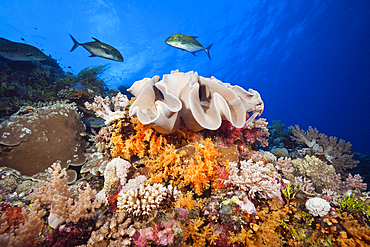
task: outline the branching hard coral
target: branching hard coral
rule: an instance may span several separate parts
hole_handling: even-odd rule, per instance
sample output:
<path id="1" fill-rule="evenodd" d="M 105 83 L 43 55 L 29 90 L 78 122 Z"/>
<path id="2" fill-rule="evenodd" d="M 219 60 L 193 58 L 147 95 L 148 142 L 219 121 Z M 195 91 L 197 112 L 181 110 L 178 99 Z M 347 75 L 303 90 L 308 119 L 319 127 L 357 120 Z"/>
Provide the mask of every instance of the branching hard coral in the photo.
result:
<path id="1" fill-rule="evenodd" d="M 298 125 L 295 127 L 291 126 L 290 128 L 292 131 L 294 136 L 290 137 L 296 142 L 304 144 L 318 152 L 323 152 L 325 156 L 333 165 L 336 171 L 344 175 L 346 170 L 356 167 L 359 162 L 352 160 L 353 156 L 351 153 L 351 142 L 346 142 L 340 138 L 339 142 L 337 137 L 328 137 L 324 134 L 318 132 L 316 128 L 314 129 L 310 126 L 308 131 L 306 132 L 300 129 Z"/>
<path id="2" fill-rule="evenodd" d="M 89 240 L 88 241 L 87 245 L 82 245 L 79 247 L 104 246 L 130 246 L 131 242 L 131 238 L 134 234 L 136 230 L 133 226 L 130 226 L 132 219 L 127 217 L 127 214 L 123 211 L 119 211 L 98 220 L 96 227 L 100 229 L 92 232 Z"/>
<path id="3" fill-rule="evenodd" d="M 318 137 L 319 137 L 319 133 L 317 129 L 316 128 L 314 129 L 310 126 L 309 125 L 309 130 L 306 132 L 303 130 L 297 125 L 294 126 L 296 127 L 290 126 L 290 130 L 291 130 L 294 136 L 291 136 L 291 139 L 301 144 L 306 144 L 308 147 L 313 148 L 315 149 L 317 144 L 316 142 Z"/>
<path id="4" fill-rule="evenodd" d="M 359 162 L 359 161 L 352 160 L 353 156 L 351 153 L 351 148 L 352 146 L 350 142 L 346 142 L 340 138 L 339 142 L 337 137 L 328 137 L 323 134 L 319 134 L 318 144 L 323 147 L 323 151 L 326 157 L 333 165 L 336 171 L 342 174 L 342 175 L 346 173 L 344 171 L 355 168 Z"/>
<path id="5" fill-rule="evenodd" d="M 365 190 L 367 189 L 367 185 L 366 183 L 362 183 L 363 181 L 362 177 L 358 174 L 355 174 L 353 177 L 350 173 L 346 179 L 345 186 L 348 188 L 352 190 L 358 190 L 358 193 L 361 190 Z"/>
<path id="6" fill-rule="evenodd" d="M 256 196 L 256 192 L 261 197 L 266 199 L 271 198 L 281 197 L 280 186 L 278 182 L 275 178 L 271 177 L 272 171 L 262 161 L 254 162 L 251 158 L 247 161 L 241 161 L 240 166 L 235 162 L 230 162 L 228 168 L 230 172 L 230 176 L 227 183 L 231 183 L 243 190 L 247 191 L 250 197 L 253 198 Z"/>
<path id="7" fill-rule="evenodd" d="M 298 186 L 298 189 L 308 195 L 313 195 L 313 192 L 315 192 L 315 188 L 314 188 L 312 183 L 311 180 L 306 178 L 307 177 L 302 178 L 302 176 L 299 176 L 294 178 L 295 179 L 294 183 Z"/>
<path id="8" fill-rule="evenodd" d="M 125 211 L 134 216 L 136 220 L 141 220 L 141 221 L 149 219 L 154 218 L 159 210 L 164 210 L 173 207 L 176 203 L 177 198 L 180 196 L 180 192 L 174 187 L 170 185 L 166 187 L 161 184 L 155 183 L 156 184 L 144 186 L 142 185 L 137 189 L 132 191 L 132 189 L 125 193 L 120 194 L 118 198 L 118 208 Z"/>
<path id="9" fill-rule="evenodd" d="M 96 116 L 99 117 L 103 118 L 105 121 L 105 125 L 109 125 L 115 121 L 123 118 L 127 117 L 127 112 L 124 108 L 129 104 L 129 101 L 126 95 L 123 95 L 119 92 L 116 96 L 111 98 L 111 100 L 108 96 L 104 99 L 100 96 L 96 95 L 94 98 L 94 101 L 91 105 L 89 102 L 85 102 L 85 105 L 88 110 L 92 110 L 94 111 Z"/>
<path id="10" fill-rule="evenodd" d="M 291 174 L 294 170 L 294 169 L 291 163 L 291 158 L 284 157 L 286 158 L 281 157 L 276 161 L 276 165 L 281 169 L 283 174 L 286 175 Z"/>
<path id="11" fill-rule="evenodd" d="M 294 168 L 294 176 L 302 176 L 311 180 L 315 187 L 316 192 L 321 193 L 323 188 L 330 188 L 330 175 L 335 174 L 335 170 L 332 165 L 328 165 L 315 156 L 306 155 L 303 159 L 296 159 L 291 162 Z"/>
<path id="12" fill-rule="evenodd" d="M 68 181 L 67 174 L 65 169 L 61 170 L 60 164 L 55 163 L 47 170 L 52 176 L 45 181 L 39 181 L 40 187 L 35 189 L 33 194 L 32 192 L 32 198 L 38 201 L 42 204 L 47 204 L 51 205 L 51 212 L 49 216 L 49 225 L 54 228 L 58 228 L 64 221 L 77 223 L 81 218 L 86 219 L 94 217 L 96 213 L 95 209 L 100 207 L 101 202 L 93 199 L 95 196 L 95 192 L 93 192 L 88 184 L 86 185 L 85 189 L 78 189 L 79 194 L 78 199 L 75 199 L 75 193 L 72 189 L 68 188 L 67 181 Z"/>

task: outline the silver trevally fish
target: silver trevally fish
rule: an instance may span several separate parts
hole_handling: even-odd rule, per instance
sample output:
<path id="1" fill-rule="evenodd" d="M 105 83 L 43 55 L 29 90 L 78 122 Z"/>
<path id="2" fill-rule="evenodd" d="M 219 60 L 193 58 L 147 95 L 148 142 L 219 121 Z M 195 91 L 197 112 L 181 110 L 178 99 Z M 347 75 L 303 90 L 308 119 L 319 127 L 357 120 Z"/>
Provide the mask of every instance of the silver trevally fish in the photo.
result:
<path id="1" fill-rule="evenodd" d="M 1 56 L 10 60 L 15 61 L 37 61 L 46 60 L 48 57 L 41 51 L 37 48 L 33 46 L 27 44 L 14 42 L 11 41 L 3 38 L 0 38 L 0 56 Z"/>
<path id="2" fill-rule="evenodd" d="M 100 57 L 116 61 L 122 62 L 123 58 L 119 51 L 113 47 L 107 44 L 101 42 L 97 39 L 93 37 L 92 37 L 95 41 L 91 42 L 81 43 L 81 44 L 76 41 L 73 37 L 74 36 L 70 35 L 74 43 L 74 45 L 71 50 L 70 52 L 71 52 L 77 47 L 80 45 L 82 46 L 92 54 L 88 57 Z"/>
<path id="3" fill-rule="evenodd" d="M 183 50 L 188 51 L 194 55 L 195 55 L 195 53 L 200 51 L 205 50 L 210 60 L 211 59 L 210 57 L 209 50 L 212 45 L 212 44 L 205 48 L 196 40 L 197 36 L 190 36 L 179 34 L 174 34 L 167 38 L 165 42 L 169 45 Z"/>

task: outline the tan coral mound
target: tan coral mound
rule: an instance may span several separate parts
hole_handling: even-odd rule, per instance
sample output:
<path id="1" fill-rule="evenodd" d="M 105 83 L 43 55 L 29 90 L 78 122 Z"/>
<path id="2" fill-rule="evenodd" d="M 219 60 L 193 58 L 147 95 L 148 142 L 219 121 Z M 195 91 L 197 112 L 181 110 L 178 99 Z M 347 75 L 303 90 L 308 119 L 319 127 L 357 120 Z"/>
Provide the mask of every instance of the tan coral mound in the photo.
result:
<path id="1" fill-rule="evenodd" d="M 189 130 L 198 131 L 203 129 L 216 130 L 221 126 L 222 120 L 228 120 L 235 128 L 242 128 L 246 122 L 245 114 L 253 112 L 254 114 L 247 120 L 252 122 L 254 118 L 262 113 L 264 106 L 262 99 L 257 91 L 250 89 L 247 91 L 240 87 L 221 82 L 214 77 L 208 78 L 203 77 L 192 71 L 185 73 L 180 72 L 177 70 L 163 76 L 162 80 L 157 76 L 137 81 L 127 90 L 138 98 L 132 105 L 129 111 L 130 116 L 137 116 L 140 122 L 143 124 L 152 126 L 157 131 L 163 133 L 171 133 L 177 130 L 180 126 L 181 120 Z"/>
<path id="2" fill-rule="evenodd" d="M 84 155 L 85 147 L 85 142 L 79 134 L 85 131 L 85 126 L 80 120 L 78 114 L 69 106 L 65 104 L 55 104 L 55 105 L 38 108 L 30 107 L 23 107 L 0 125 L 0 144 L 4 145 L 6 151 L 0 154 L 0 161 L 1 165 L 13 168 L 21 172 L 22 174 L 31 176 L 37 173 L 44 172 L 50 165 L 58 160 L 61 162 L 62 168 L 66 168 L 69 165 L 82 165 L 86 159 Z"/>

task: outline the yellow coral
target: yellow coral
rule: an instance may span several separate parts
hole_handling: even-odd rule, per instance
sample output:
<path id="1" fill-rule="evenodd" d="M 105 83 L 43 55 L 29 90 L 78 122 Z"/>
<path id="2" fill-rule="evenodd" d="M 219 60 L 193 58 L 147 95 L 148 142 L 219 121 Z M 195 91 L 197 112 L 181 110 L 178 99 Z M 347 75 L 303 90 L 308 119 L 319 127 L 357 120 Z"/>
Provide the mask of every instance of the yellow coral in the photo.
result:
<path id="1" fill-rule="evenodd" d="M 185 194 L 186 193 L 182 193 L 180 198 L 178 200 L 178 207 L 185 208 L 189 210 L 193 209 L 195 207 L 202 208 L 207 198 L 201 199 L 193 200 L 193 195 L 195 194 L 191 191 L 189 191 Z"/>
<path id="2" fill-rule="evenodd" d="M 184 247 L 202 247 L 206 246 L 207 242 L 207 239 L 209 244 L 215 244 L 215 239 L 216 241 L 219 235 L 220 234 L 216 234 L 214 228 L 209 226 L 210 225 L 203 226 L 205 222 L 201 219 L 193 219 L 195 220 L 190 220 L 191 222 L 190 224 L 184 227 L 184 238 L 185 242 L 190 240 L 191 238 L 192 245 L 184 244 Z"/>
<path id="3" fill-rule="evenodd" d="M 233 243 L 239 243 L 245 245 L 243 246 L 248 246 L 252 247 L 257 245 L 254 245 L 254 241 L 252 239 L 251 241 L 252 235 L 252 230 L 248 230 L 248 231 L 242 226 L 240 227 L 242 228 L 241 231 L 239 233 L 235 234 L 233 232 L 229 232 L 230 234 L 229 240 L 228 241 L 228 245 L 232 244 Z"/>

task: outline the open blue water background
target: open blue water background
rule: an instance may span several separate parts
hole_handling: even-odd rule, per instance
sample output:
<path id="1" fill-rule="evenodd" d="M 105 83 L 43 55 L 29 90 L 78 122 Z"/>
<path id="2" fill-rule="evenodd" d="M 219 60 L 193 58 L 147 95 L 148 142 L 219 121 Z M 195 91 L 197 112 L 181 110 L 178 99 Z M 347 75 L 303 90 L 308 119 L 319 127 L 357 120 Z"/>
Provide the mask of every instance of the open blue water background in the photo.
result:
<path id="1" fill-rule="evenodd" d="M 85 67 L 107 64 L 111 67 L 104 73 L 103 78 L 109 87 L 117 89 L 121 85 L 131 85 L 135 80 L 169 73 L 173 70 L 178 69 L 183 72 L 193 70 L 206 77 L 214 76 L 225 82 L 257 90 L 261 95 L 265 103 L 265 111 L 262 116 L 272 123 L 272 120 L 280 120 L 288 126 L 298 123 L 304 130 L 309 126 L 317 127 L 320 132 L 350 141 L 357 152 L 370 152 L 370 11 L 370 1 L 355 0 L 301 1 L 239 1 L 165 1 L 157 0 L 117 1 L 101 0 L 69 1 L 15 0 L 11 1 L 0 1 L 0 36 L 15 42 L 25 42 L 42 49 L 56 59 L 65 70 L 76 74 Z M 72 34 L 80 43 L 89 42 L 94 37 L 117 48 L 125 59 L 123 63 L 116 62 L 100 58 L 88 58 L 89 53 L 81 47 L 69 53 L 73 43 L 68 34 Z M 203 50 L 195 55 L 169 46 L 164 42 L 166 38 L 175 33 L 198 36 L 198 41 L 205 47 L 212 43 L 210 61 Z"/>

